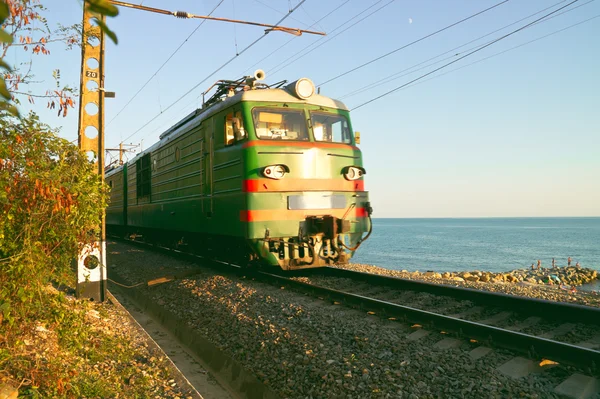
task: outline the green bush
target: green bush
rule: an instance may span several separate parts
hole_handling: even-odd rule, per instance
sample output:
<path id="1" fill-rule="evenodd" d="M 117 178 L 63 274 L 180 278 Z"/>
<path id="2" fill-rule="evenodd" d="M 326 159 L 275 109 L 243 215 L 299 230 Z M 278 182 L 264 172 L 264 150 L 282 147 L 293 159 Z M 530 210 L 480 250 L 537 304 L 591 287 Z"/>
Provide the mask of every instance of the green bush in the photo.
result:
<path id="1" fill-rule="evenodd" d="M 44 307 L 44 287 L 50 282 L 73 286 L 76 278 L 71 268 L 71 262 L 81 244 L 95 241 L 101 213 L 106 205 L 108 191 L 95 172 L 95 168 L 75 145 L 57 136 L 57 131 L 42 123 L 34 113 L 22 119 L 10 118 L 0 118 L 0 329 L 20 323 Z"/>

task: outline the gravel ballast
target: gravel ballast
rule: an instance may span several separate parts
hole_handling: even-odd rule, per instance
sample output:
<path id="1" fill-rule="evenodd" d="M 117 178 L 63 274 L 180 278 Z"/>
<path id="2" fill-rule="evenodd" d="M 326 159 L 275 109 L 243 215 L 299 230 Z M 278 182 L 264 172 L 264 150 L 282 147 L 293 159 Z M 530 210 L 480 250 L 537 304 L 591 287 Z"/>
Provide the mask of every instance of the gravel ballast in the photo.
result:
<path id="1" fill-rule="evenodd" d="M 109 275 L 115 273 L 132 284 L 197 269 L 198 275 L 151 287 L 140 287 L 152 300 L 168 309 L 257 376 L 282 398 L 337 398 L 393 397 L 398 398 L 477 397 L 494 398 L 515 397 L 546 398 L 559 397 L 552 391 L 574 371 L 560 366 L 519 379 L 507 378 L 496 369 L 515 355 L 498 349 L 474 362 L 468 352 L 480 345 L 465 340 L 456 349 L 432 350 L 433 345 L 446 337 L 439 331 L 433 331 L 419 340 L 406 338 L 419 328 L 315 298 L 241 277 L 226 275 L 159 254 L 121 243 L 109 243 Z"/>
<path id="2" fill-rule="evenodd" d="M 514 273 L 516 279 L 513 283 L 505 280 L 491 279 L 488 281 L 469 281 L 457 275 L 467 273 L 465 272 L 452 274 L 448 277 L 443 277 L 442 273 L 428 272 L 423 273 L 418 271 L 410 272 L 405 270 L 401 271 L 382 268 L 376 266 L 363 264 L 349 264 L 337 267 L 367 273 L 397 277 L 406 279 L 424 281 L 437 284 L 444 284 L 475 289 L 548 300 L 559 302 L 567 302 L 590 306 L 600 307 L 600 294 L 596 292 L 591 292 L 579 290 L 567 290 L 561 289 L 560 285 L 548 285 L 519 280 L 519 273 Z M 476 273 L 483 275 L 487 273 L 476 271 L 468 274 L 476 275 Z"/>

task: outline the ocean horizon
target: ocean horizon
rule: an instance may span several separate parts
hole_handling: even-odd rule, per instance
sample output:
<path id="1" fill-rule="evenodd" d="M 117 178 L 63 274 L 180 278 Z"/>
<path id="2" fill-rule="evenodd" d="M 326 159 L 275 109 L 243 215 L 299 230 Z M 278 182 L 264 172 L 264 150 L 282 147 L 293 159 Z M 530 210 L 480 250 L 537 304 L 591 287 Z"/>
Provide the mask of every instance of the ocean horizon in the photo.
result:
<path id="1" fill-rule="evenodd" d="M 578 261 L 581 266 L 600 270 L 600 217 L 488 217 L 448 218 L 373 218 L 373 231 L 369 239 L 364 242 L 353 257 L 352 262 L 374 265 L 394 270 L 425 271 L 430 269 L 438 272 L 473 270 L 500 272 L 529 267 L 538 260 L 542 260 L 542 267 L 551 267 L 553 257 L 557 266 L 567 266 L 567 259 L 571 256 L 573 267 Z"/>

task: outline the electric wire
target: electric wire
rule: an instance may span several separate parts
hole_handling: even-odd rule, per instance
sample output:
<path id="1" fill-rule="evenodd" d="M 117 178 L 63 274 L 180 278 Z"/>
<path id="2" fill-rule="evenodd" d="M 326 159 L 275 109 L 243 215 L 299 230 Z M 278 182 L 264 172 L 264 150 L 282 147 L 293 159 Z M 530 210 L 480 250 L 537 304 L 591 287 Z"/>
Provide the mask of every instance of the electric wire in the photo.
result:
<path id="1" fill-rule="evenodd" d="M 567 30 L 600 17 L 600 14 L 594 16 L 579 22 L 573 24 L 561 29 L 531 40 L 521 44 L 502 51 L 483 58 L 467 64 L 463 65 L 459 67 L 434 76 L 424 80 L 414 83 L 402 88 L 404 90 L 415 86 L 432 80 L 460 70 L 467 67 L 474 65 L 492 58 L 522 47 Z"/>
<path id="2" fill-rule="evenodd" d="M 244 49 L 229 59 L 215 70 L 208 75 L 176 100 L 164 109 L 164 111 L 156 115 L 151 119 L 130 135 L 122 141 L 126 141 L 132 137 L 143 129 L 155 120 L 165 112 L 167 111 L 193 91 L 212 76 L 226 66 L 230 64 L 233 60 L 241 55 L 269 34 L 273 30 L 267 30 L 264 34 L 244 48 Z M 282 22 L 292 13 L 307 0 L 301 0 L 289 13 L 281 18 L 275 25 L 276 26 Z"/>
<path id="3" fill-rule="evenodd" d="M 328 80 L 317 85 L 318 86 L 322 86 L 350 73 L 355 71 L 380 60 L 406 48 L 418 43 L 424 40 L 434 36 L 451 28 L 469 20 L 487 12 L 506 3 L 511 0 L 504 0 L 494 5 L 460 20 L 416 40 L 407 44 L 397 48 L 385 54 L 375 58 L 369 61 L 351 69 L 336 76 Z"/>
<path id="4" fill-rule="evenodd" d="M 286 46 L 297 37 L 293 37 L 280 46 L 264 57 L 262 58 L 247 69 L 246 68 L 246 73 L 250 72 L 255 67 L 263 62 L 263 61 L 279 51 L 281 49 Z M 311 28 L 316 25 L 324 19 L 331 15 L 333 13 L 337 11 L 352 0 L 347 0 L 336 8 L 332 10 L 313 24 L 308 27 Z M 334 29 L 330 34 L 336 30 Z M 254 0 L 257 1 L 259 0 Z"/>
<path id="5" fill-rule="evenodd" d="M 258 0 L 253 0 L 256 2 L 280 14 L 284 15 L 288 12 L 284 12 L 277 9 L 262 1 Z M 307 27 L 307 28 L 311 28 L 315 25 L 314 24 L 309 26 L 309 25 L 301 21 L 296 18 L 290 17 L 290 19 L 299 23 Z"/>
<path id="6" fill-rule="evenodd" d="M 350 97 L 389 83 L 400 78 L 427 68 L 447 60 L 458 56 L 488 43 L 488 42 L 475 46 L 457 53 L 455 51 L 463 47 L 521 22 L 565 2 L 566 0 L 561 1 L 509 24 L 463 44 L 450 50 L 444 52 L 419 63 L 387 76 L 383 78 L 354 90 L 339 97 L 340 100 Z M 546 22 L 566 13 L 573 11 L 594 1 L 595 0 L 591 0 L 578 6 L 554 15 L 537 23 L 533 26 Z M 426 63 L 449 53 L 454 53 L 450 56 L 432 63 L 426 64 Z"/>
<path id="7" fill-rule="evenodd" d="M 560 4 L 565 2 L 567 0 L 563 0 L 558 3 L 554 4 L 526 17 L 520 19 L 516 21 L 463 44 L 416 64 L 371 83 L 354 90 L 339 97 L 339 100 L 350 97 L 388 83 L 392 81 L 411 74 L 457 56 L 476 48 L 480 47 L 481 45 L 475 46 L 461 52 L 454 53 L 457 50 L 467 45 L 498 32 L 543 12 Z M 428 62 L 436 59 L 451 52 L 453 55 L 423 66 L 419 68 L 416 68 Z M 548 18 L 541 23 L 549 20 Z"/>
<path id="8" fill-rule="evenodd" d="M 323 37 L 319 38 L 318 40 L 307 46 L 295 54 L 287 58 L 276 65 L 269 71 L 270 74 L 274 74 L 280 71 L 297 60 L 309 54 L 313 51 L 332 40 L 341 34 L 355 26 L 366 19 L 394 2 L 394 0 L 392 0 L 371 13 L 362 18 L 352 25 L 334 35 L 329 37 L 329 39 L 322 42 Z M 379 0 L 356 15 L 340 25 L 331 31 L 330 35 L 334 32 L 358 17 L 381 2 L 383 0 Z M 300 55 L 299 54 L 314 45 L 317 45 L 305 53 Z M 288 61 L 292 59 L 289 63 Z M 281 66 L 282 64 L 286 65 Z"/>
<path id="9" fill-rule="evenodd" d="M 314 19 L 307 11 L 302 5 L 301 8 L 303 12 L 312 20 L 314 20 Z M 315 21 L 312 25 L 311 23 L 311 27 L 315 25 L 317 25 L 318 28 L 324 31 L 323 27 L 318 24 L 318 21 Z M 338 8 L 339 10 L 339 7 Z"/>
<path id="10" fill-rule="evenodd" d="M 237 54 L 238 50 L 237 35 L 236 24 L 233 24 L 234 36 L 234 42 L 236 54 Z M 235 0 L 232 0 L 233 17 L 234 16 L 235 18 Z"/>
<path id="11" fill-rule="evenodd" d="M 150 82 L 165 66 L 177 53 L 198 30 L 207 20 L 202 20 L 200 23 L 188 36 L 176 49 L 163 63 L 154 73 L 142 86 L 128 101 L 119 111 L 107 124 L 108 126 L 122 113 L 141 92 Z M 208 15 L 212 15 L 216 10 L 225 0 L 221 0 L 210 12 Z"/>
<path id="12" fill-rule="evenodd" d="M 365 102 L 353 108 L 352 111 L 353 111 L 373 102 L 401 89 L 434 73 L 449 66 L 482 50 L 504 39 L 517 33 L 557 12 L 562 10 L 579 1 L 580 0 L 574 0 L 566 5 L 561 7 L 556 10 L 549 13 L 536 20 L 525 25 L 486 44 L 462 56 L 457 59 L 445 64 L 402 85 L 388 91 Z"/>
<path id="13" fill-rule="evenodd" d="M 140 286 L 149 284 L 146 281 L 131 285 L 125 285 L 113 280 L 114 279 L 107 278 L 108 281 L 121 287 L 131 289 L 129 288 L 134 288 Z"/>

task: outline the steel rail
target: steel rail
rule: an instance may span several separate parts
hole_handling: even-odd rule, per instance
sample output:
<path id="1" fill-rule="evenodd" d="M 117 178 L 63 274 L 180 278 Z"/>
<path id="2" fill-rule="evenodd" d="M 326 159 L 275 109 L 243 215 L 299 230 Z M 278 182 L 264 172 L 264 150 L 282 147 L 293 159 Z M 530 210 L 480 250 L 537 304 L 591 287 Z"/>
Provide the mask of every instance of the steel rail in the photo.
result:
<path id="1" fill-rule="evenodd" d="M 382 275 L 378 275 L 331 267 L 320 269 L 315 269 L 313 273 L 321 273 L 327 276 L 347 278 L 377 285 L 383 285 L 399 289 L 449 296 L 456 299 L 469 300 L 487 306 L 505 307 L 521 314 L 533 315 L 563 321 L 600 325 L 600 308 L 569 303 L 551 301 L 542 299 L 517 296 L 501 293 L 427 282 Z"/>
<path id="2" fill-rule="evenodd" d="M 596 365 L 600 365 L 600 351 L 539 337 L 501 328 L 447 316 L 424 310 L 417 309 L 376 299 L 318 286 L 296 280 L 276 274 L 264 272 L 255 273 L 262 278 L 280 284 L 286 284 L 304 291 L 308 291 L 340 301 L 349 306 L 383 312 L 386 317 L 402 318 L 412 323 L 416 323 L 443 331 L 453 333 L 460 337 L 472 339 L 490 346 L 496 346 L 524 354 L 532 358 L 548 359 L 580 368 L 587 368 L 593 373 L 597 372 Z"/>

